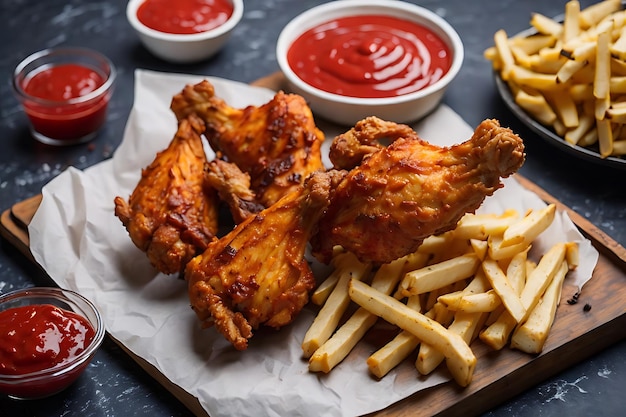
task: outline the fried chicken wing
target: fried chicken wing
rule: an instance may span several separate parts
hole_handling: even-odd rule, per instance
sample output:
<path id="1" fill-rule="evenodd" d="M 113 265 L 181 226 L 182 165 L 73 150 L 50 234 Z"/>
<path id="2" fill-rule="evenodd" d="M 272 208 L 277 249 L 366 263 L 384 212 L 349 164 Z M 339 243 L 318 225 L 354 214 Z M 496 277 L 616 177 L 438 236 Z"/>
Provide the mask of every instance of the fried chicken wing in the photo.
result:
<path id="1" fill-rule="evenodd" d="M 189 295 L 192 307 L 205 326 L 214 326 L 239 350 L 246 349 L 253 330 L 262 325 L 278 328 L 290 323 L 308 301 L 310 291 L 315 287 L 315 279 L 305 256 L 308 239 L 313 234 L 319 218 L 328 204 L 332 178 L 330 174 L 320 171 L 311 175 L 305 183 L 268 208 L 239 224 L 228 234 L 210 244 L 205 252 L 192 259 L 187 266 L 185 275 L 189 288 Z"/>
<path id="2" fill-rule="evenodd" d="M 190 259 L 205 249 L 218 230 L 218 200 L 214 190 L 206 187 L 204 180 L 204 167 L 207 162 L 200 135 L 204 130 L 204 122 L 193 115 L 180 121 L 177 132 L 167 148 L 157 154 L 153 162 L 143 170 L 139 182 L 127 201 L 118 195 L 114 200 L 116 215 L 126 228 L 134 244 L 146 253 L 152 264 L 160 271 L 166 274 L 181 273 Z"/>
<path id="3" fill-rule="evenodd" d="M 242 172 L 237 165 L 220 159 L 213 159 L 206 167 L 205 176 L 206 184 L 218 191 L 219 198 L 229 207 L 233 219 L 236 224 L 240 223 L 264 209 L 262 205 L 256 201 L 256 197 L 250 188 L 250 176 L 246 173 Z"/>
<path id="4" fill-rule="evenodd" d="M 351 129 L 346 132 L 335 137 L 330 148 L 329 156 L 334 168 L 349 170 L 359 165 L 364 157 L 386 147 L 383 142 L 389 143 L 401 138 L 418 138 L 417 134 L 410 126 L 393 122 L 383 120 L 375 117 L 371 117 L 357 124 Z"/>
<path id="5" fill-rule="evenodd" d="M 328 264 L 334 245 L 340 245 L 357 256 L 362 261 L 380 264 L 389 262 L 415 251 L 426 237 L 452 229 L 466 212 L 474 212 L 486 197 L 502 186 L 500 179 L 516 172 L 525 160 L 523 141 L 508 129 L 502 128 L 496 120 L 485 120 L 478 127 L 469 141 L 449 147 L 437 147 L 410 133 L 362 158 L 361 164 L 351 170 L 338 185 L 327 211 L 320 221 L 318 233 L 311 240 L 314 256 Z M 382 122 L 374 117 L 359 121 L 348 136 L 356 138 L 353 147 L 361 140 L 369 142 L 371 138 L 359 139 L 358 131 L 366 131 Z"/>
<path id="6" fill-rule="evenodd" d="M 182 92 L 172 98 L 171 108 L 179 120 L 190 114 L 196 114 L 206 122 L 206 136 L 213 150 L 226 160 L 235 164 L 244 172 L 250 175 L 251 189 L 255 193 L 257 201 L 265 207 L 269 207 L 284 195 L 297 188 L 312 172 L 322 169 L 321 145 L 324 139 L 323 133 L 316 127 L 311 110 L 304 99 L 298 95 L 281 92 L 276 93 L 272 100 L 261 106 L 250 106 L 240 109 L 231 107 L 220 98 L 216 97 L 213 85 L 209 81 L 205 80 L 197 84 L 185 86 Z"/>

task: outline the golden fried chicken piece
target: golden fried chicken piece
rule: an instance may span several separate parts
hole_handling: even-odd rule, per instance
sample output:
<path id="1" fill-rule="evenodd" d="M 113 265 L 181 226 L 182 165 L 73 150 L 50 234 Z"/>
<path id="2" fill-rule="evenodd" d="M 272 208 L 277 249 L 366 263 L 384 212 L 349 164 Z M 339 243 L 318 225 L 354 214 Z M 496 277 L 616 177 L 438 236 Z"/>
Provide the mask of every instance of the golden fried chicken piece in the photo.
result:
<path id="1" fill-rule="evenodd" d="M 195 116 L 191 116 L 180 121 L 177 132 L 167 148 L 157 154 L 153 162 L 143 170 L 139 181 L 128 201 L 119 196 L 114 199 L 116 216 L 122 221 L 135 245 L 146 253 L 152 264 L 160 271 L 166 274 L 182 273 L 187 262 L 193 257 L 205 249 L 218 230 L 218 200 L 214 190 L 206 187 L 204 180 L 204 167 L 207 162 L 200 135 L 204 130 L 204 122 Z"/>
<path id="2" fill-rule="evenodd" d="M 400 138 L 418 138 L 417 134 L 410 126 L 393 122 L 383 120 L 375 117 L 371 117 L 362 121 L 346 132 L 335 137 L 330 148 L 329 157 L 335 169 L 351 169 L 360 164 L 364 157 L 385 147 L 385 143 L 388 144 Z"/>
<path id="3" fill-rule="evenodd" d="M 256 197 L 250 188 L 250 176 L 246 173 L 242 172 L 235 164 L 219 159 L 214 159 L 206 166 L 205 175 L 206 184 L 216 190 L 217 190 L 219 198 L 229 207 L 233 220 L 237 224 L 242 222 L 247 218 L 252 216 L 264 209 L 262 205 L 256 201 Z"/>
<path id="4" fill-rule="evenodd" d="M 308 241 L 314 230 L 320 217 L 328 203 L 331 184 L 331 175 L 320 171 L 311 175 L 303 185 L 285 196 L 273 205 L 236 226 L 230 233 L 210 244 L 204 253 L 192 259 L 187 266 L 185 274 L 189 287 L 189 295 L 192 307 L 205 326 L 215 325 L 218 331 L 239 350 L 246 349 L 253 330 L 263 324 L 277 329 L 291 322 L 308 301 L 310 291 L 315 287 L 315 279 L 305 256 Z"/>
<path id="5" fill-rule="evenodd" d="M 172 98 L 171 108 L 179 120 L 194 112 L 206 122 L 206 136 L 213 150 L 226 160 L 235 164 L 244 172 L 250 175 L 251 187 L 258 201 L 265 207 L 269 207 L 284 195 L 297 188 L 312 172 L 322 169 L 321 146 L 324 139 L 323 133 L 316 127 L 311 110 L 304 99 L 298 95 L 279 92 L 267 103 L 261 106 L 251 106 L 241 109 L 231 107 L 220 98 L 215 96 L 214 87 L 209 81 L 205 80 L 197 84 L 184 86 L 183 91 Z"/>
<path id="6" fill-rule="evenodd" d="M 502 186 L 500 179 L 516 172 L 524 162 L 524 145 L 520 138 L 494 120 L 484 120 L 468 141 L 449 147 L 439 147 L 422 140 L 416 135 L 407 135 L 363 158 L 361 164 L 349 172 L 336 188 L 329 207 L 319 224 L 319 231 L 311 240 L 314 256 L 328 264 L 334 245 L 340 245 L 357 256 L 361 261 L 379 264 L 386 263 L 415 251 L 426 237 L 452 229 L 466 212 L 474 212 L 486 197 Z M 375 125 L 381 122 L 374 117 L 357 122 L 355 129 L 367 129 L 367 124 Z"/>

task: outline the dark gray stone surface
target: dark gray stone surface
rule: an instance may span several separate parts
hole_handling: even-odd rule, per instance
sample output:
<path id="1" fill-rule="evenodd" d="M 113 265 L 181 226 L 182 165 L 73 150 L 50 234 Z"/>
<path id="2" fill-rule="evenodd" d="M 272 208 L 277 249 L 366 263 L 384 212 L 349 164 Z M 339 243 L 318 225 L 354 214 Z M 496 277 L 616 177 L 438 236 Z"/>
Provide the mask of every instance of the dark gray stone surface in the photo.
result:
<path id="1" fill-rule="evenodd" d="M 142 46 L 125 18 L 126 0 L 0 0 L 0 211 L 39 192 L 45 184 L 70 165 L 82 169 L 108 158 L 120 142 L 133 99 L 133 72 L 136 68 L 216 76 L 248 83 L 277 70 L 274 48 L 280 29 L 299 12 L 322 2 L 315 0 L 290 0 L 246 1 L 244 17 L 224 50 L 210 60 L 195 65 L 172 65 L 153 57 Z M 414 1 L 438 13 L 457 29 L 465 45 L 466 55 L 462 70 L 446 94 L 445 101 L 473 127 L 485 118 L 495 117 L 526 139 L 528 159 L 520 172 L 585 217 L 621 244 L 626 246 L 626 171 L 609 170 L 565 154 L 532 133 L 509 112 L 496 92 L 489 63 L 483 58 L 483 50 L 492 45 L 493 33 L 502 27 L 512 34 L 527 28 L 531 12 L 536 11 L 551 16 L 562 13 L 565 1 L 466 0 Z M 38 50 L 58 45 L 70 45 L 94 48 L 106 54 L 117 65 L 119 76 L 106 127 L 91 144 L 59 149 L 41 146 L 30 137 L 24 115 L 12 94 L 9 82 L 13 68 L 26 56 Z M 108 338 L 84 375 L 69 389 L 49 399 L 23 402 L 0 396 L 0 415 L 20 417 L 33 416 L 190 416 L 190 412 Z M 626 342 L 622 341 L 511 399 L 500 399 L 503 404 L 484 414 L 488 416 L 616 416 L 625 414 L 626 360 Z M 4 240 L 0 252 L 0 293 L 35 285 L 53 285 L 45 275 Z M 251 415 L 263 415 L 259 410 L 251 410 Z"/>

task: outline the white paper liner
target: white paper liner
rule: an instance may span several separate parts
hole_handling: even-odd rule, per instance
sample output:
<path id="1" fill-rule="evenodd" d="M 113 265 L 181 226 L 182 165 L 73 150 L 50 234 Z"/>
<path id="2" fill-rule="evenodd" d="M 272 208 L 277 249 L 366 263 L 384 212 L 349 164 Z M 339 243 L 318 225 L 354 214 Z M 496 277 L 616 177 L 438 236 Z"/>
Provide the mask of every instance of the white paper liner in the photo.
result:
<path id="1" fill-rule="evenodd" d="M 307 372 L 307 362 L 301 358 L 301 342 L 315 312 L 307 306 L 293 324 L 278 331 L 260 330 L 244 353 L 236 351 L 213 329 L 202 330 L 190 307 L 184 281 L 156 273 L 143 253 L 134 247 L 120 221 L 113 214 L 115 196 L 127 197 L 136 185 L 142 169 L 152 161 L 156 153 L 166 147 L 176 131 L 176 121 L 169 108 L 170 100 L 184 85 L 208 78 L 215 86 L 216 94 L 235 107 L 266 103 L 274 95 L 273 91 L 217 78 L 168 74 L 136 70 L 135 105 L 130 114 L 123 141 L 112 158 L 82 171 L 70 167 L 44 187 L 42 202 L 29 227 L 31 250 L 35 258 L 59 286 L 77 291 L 92 300 L 103 314 L 107 330 L 130 350 L 153 365 L 170 380 L 197 398 L 211 417 L 257 415 L 278 416 L 356 416 L 380 410 L 418 391 L 450 380 L 445 371 L 437 371 L 426 378 L 420 377 L 412 363 L 405 362 L 380 381 L 369 375 L 365 361 L 372 348 L 362 341 L 349 356 L 328 375 Z M 580 244 L 581 266 L 567 279 L 580 287 L 589 279 L 599 254 L 581 234 L 565 213 L 559 213 L 555 222 L 540 238 L 534 249 L 543 250 L 558 241 L 576 241 Z M 423 138 L 441 145 L 450 145 L 468 139 L 474 131 L 455 113 L 443 104 L 431 115 L 414 127 Z M 505 187 L 486 201 L 481 211 L 499 213 L 509 207 L 523 213 L 525 209 L 545 206 L 544 202 L 509 178 Z M 327 135 L 327 144 L 341 129 L 320 124 Z"/>

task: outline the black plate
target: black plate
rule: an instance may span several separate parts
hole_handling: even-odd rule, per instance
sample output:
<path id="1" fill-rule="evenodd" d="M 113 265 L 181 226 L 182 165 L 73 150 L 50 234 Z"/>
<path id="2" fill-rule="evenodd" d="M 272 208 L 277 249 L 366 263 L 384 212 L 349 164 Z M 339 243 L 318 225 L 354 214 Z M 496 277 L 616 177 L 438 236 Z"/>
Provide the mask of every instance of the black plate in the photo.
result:
<path id="1" fill-rule="evenodd" d="M 624 158 L 610 156 L 605 158 L 601 157 L 597 146 L 585 147 L 570 144 L 552 130 L 537 121 L 529 114 L 519 106 L 515 102 L 514 98 L 506 82 L 502 80 L 497 71 L 494 71 L 494 77 L 497 89 L 500 95 L 509 109 L 526 125 L 543 139 L 570 154 L 601 165 L 626 170 L 626 159 Z M 535 30 L 531 28 L 514 36 L 529 36 L 535 34 Z M 562 15 L 554 19 L 557 20 L 562 20 Z"/>

